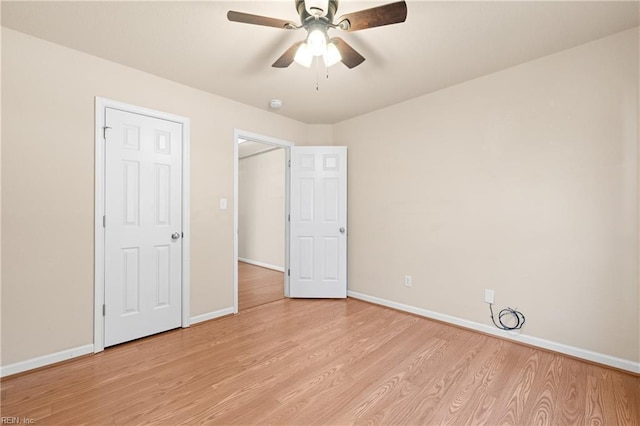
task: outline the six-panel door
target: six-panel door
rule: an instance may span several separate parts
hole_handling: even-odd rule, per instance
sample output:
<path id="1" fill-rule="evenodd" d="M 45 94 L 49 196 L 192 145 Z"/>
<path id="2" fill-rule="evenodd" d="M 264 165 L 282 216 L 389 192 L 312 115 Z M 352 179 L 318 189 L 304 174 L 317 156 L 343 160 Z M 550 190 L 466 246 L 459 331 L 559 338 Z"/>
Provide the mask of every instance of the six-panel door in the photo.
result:
<path id="1" fill-rule="evenodd" d="M 105 347 L 181 326 L 182 208 L 182 133 L 181 124 L 138 114 L 107 108 L 105 117 L 108 128 L 106 133 L 105 244 Z"/>
<path id="2" fill-rule="evenodd" d="M 290 203 L 291 207 L 290 230 L 290 296 L 304 298 L 345 298 L 347 289 L 347 237 L 346 233 L 347 219 L 347 147 L 291 147 L 291 182 Z"/>

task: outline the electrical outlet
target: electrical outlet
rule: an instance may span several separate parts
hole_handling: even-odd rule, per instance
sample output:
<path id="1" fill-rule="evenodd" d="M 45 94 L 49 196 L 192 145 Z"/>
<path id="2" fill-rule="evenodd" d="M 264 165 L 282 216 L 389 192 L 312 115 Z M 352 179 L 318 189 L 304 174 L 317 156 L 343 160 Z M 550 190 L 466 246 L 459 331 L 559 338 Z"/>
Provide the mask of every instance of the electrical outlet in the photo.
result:
<path id="1" fill-rule="evenodd" d="M 408 287 L 412 287 L 412 277 L 410 275 L 406 275 L 405 278 L 405 286 Z"/>
<path id="2" fill-rule="evenodd" d="M 485 303 L 493 304 L 494 302 L 494 290 L 486 289 L 485 290 L 485 295 L 484 299 Z"/>

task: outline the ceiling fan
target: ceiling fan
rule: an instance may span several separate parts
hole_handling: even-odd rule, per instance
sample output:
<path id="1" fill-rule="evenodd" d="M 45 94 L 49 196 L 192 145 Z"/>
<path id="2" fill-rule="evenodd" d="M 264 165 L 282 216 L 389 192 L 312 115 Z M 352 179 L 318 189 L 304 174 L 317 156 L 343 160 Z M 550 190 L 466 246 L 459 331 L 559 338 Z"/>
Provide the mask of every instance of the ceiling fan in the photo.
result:
<path id="1" fill-rule="evenodd" d="M 361 64 L 366 59 L 342 39 L 338 37 L 329 38 L 327 32 L 330 28 L 349 32 L 404 22 L 407 15 L 406 1 L 400 1 L 355 12 L 344 15 L 334 21 L 335 14 L 338 8 L 338 0 L 295 0 L 295 6 L 300 18 L 300 25 L 285 20 L 235 11 L 229 11 L 226 18 L 230 21 L 279 28 L 289 30 L 305 29 L 307 33 L 306 39 L 295 43 L 290 47 L 273 63 L 272 67 L 285 68 L 295 61 L 304 66 L 309 67 L 315 57 L 322 57 L 327 68 L 341 61 L 349 68 L 353 68 Z"/>

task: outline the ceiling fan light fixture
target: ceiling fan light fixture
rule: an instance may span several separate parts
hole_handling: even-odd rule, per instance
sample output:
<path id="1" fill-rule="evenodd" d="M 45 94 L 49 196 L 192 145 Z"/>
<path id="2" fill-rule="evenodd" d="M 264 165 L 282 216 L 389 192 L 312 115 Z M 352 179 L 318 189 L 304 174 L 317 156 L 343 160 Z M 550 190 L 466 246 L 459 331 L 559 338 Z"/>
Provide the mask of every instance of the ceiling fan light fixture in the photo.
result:
<path id="1" fill-rule="evenodd" d="M 309 32 L 307 40 L 307 45 L 310 51 L 313 56 L 320 56 L 324 54 L 326 50 L 327 46 L 327 37 L 325 32 L 322 29 L 316 28 Z"/>
<path id="2" fill-rule="evenodd" d="M 310 67 L 313 60 L 313 56 L 307 44 L 308 43 L 302 43 L 295 54 L 294 61 L 299 64 L 305 67 Z"/>
<path id="3" fill-rule="evenodd" d="M 342 57 L 338 49 L 334 43 L 328 43 L 327 46 L 326 51 L 323 55 L 323 59 L 326 67 L 330 67 L 341 61 Z"/>
<path id="4" fill-rule="evenodd" d="M 329 67 L 340 60 L 349 70 L 364 62 L 365 58 L 346 42 L 339 37 L 328 38 L 328 30 L 338 29 L 347 32 L 357 31 L 405 22 L 407 15 L 407 5 L 405 0 L 397 0 L 392 3 L 385 4 L 349 13 L 334 20 L 338 7 L 339 0 L 295 0 L 295 7 L 300 19 L 300 25 L 281 19 L 230 10 L 226 13 L 229 21 L 277 28 L 288 30 L 306 29 L 307 35 L 304 41 L 295 41 L 271 66 L 275 68 L 285 68 L 296 62 L 306 67 L 310 67 L 314 57 L 322 57 L 325 64 Z"/>

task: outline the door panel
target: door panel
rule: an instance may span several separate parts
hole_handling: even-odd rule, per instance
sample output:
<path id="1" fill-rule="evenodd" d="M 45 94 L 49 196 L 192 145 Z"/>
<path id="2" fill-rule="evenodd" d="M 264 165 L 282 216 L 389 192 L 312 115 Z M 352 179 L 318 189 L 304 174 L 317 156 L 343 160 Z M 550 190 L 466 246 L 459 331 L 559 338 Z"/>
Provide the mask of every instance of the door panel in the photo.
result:
<path id="1" fill-rule="evenodd" d="M 105 124 L 109 127 L 106 140 L 105 231 L 105 347 L 181 326 L 182 294 L 181 270 L 182 266 L 182 131 L 181 124 L 106 107 Z M 171 238 L 175 232 L 178 238 Z"/>
<path id="2" fill-rule="evenodd" d="M 346 259 L 347 239 L 346 235 L 347 217 L 347 154 L 346 147 L 293 147 L 291 154 L 291 234 L 290 297 L 321 298 L 346 298 L 347 282 L 347 264 Z"/>

